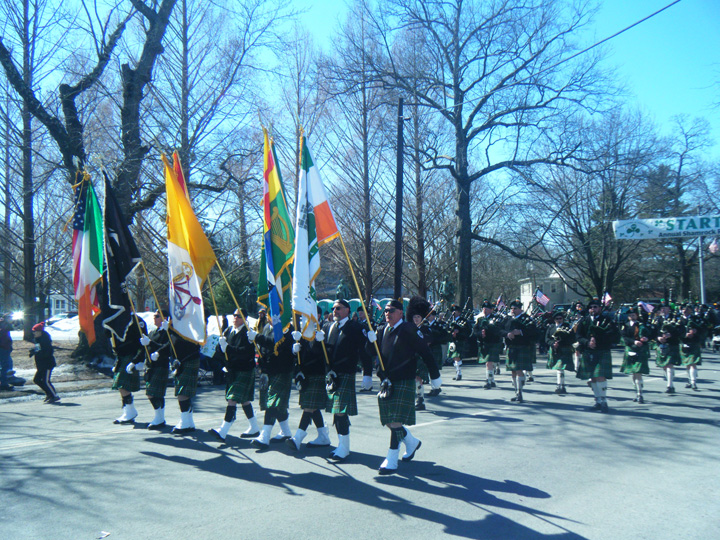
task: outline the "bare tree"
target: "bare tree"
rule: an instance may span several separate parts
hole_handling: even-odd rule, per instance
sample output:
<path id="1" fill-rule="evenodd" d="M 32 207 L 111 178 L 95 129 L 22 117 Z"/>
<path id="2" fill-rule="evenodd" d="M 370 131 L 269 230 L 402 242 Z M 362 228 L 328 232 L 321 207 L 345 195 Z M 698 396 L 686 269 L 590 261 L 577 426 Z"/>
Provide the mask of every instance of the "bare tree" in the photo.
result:
<path id="1" fill-rule="evenodd" d="M 575 51 L 573 39 L 588 21 L 590 13 L 584 6 L 551 0 L 530 3 L 512 0 L 476 1 L 392 0 L 379 24 L 390 61 L 367 54 L 366 59 L 374 74 L 388 85 L 417 96 L 419 102 L 441 116 L 455 135 L 453 143 L 428 153 L 435 167 L 448 171 L 456 182 L 458 293 L 460 298 L 472 297 L 472 223 L 470 194 L 472 184 L 499 171 L 528 168 L 545 163 L 563 164 L 571 160 L 577 149 L 577 143 L 562 136 L 556 131 L 557 122 L 579 107 L 594 109 L 593 97 L 601 92 L 596 56 L 586 54 L 562 65 L 563 60 Z M 410 28 L 424 35 L 433 68 L 418 74 L 407 72 L 392 49 L 397 30 Z M 415 87 L 419 78 L 422 82 L 422 91 Z"/>

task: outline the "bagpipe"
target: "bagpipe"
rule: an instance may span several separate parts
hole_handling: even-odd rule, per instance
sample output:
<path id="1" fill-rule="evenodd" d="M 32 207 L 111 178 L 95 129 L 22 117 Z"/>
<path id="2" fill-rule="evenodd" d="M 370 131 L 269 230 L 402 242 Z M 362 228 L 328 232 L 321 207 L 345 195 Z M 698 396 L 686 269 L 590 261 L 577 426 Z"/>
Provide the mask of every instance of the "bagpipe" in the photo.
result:
<path id="1" fill-rule="evenodd" d="M 575 340 L 575 333 L 571 325 L 567 322 L 563 322 L 559 327 L 557 327 L 552 336 L 554 341 L 558 347 L 571 347 Z"/>
<path id="2" fill-rule="evenodd" d="M 591 338 L 600 339 L 613 338 L 616 333 L 616 327 L 610 318 L 606 317 L 599 317 L 598 321 L 592 321 L 588 329 L 588 337 Z"/>

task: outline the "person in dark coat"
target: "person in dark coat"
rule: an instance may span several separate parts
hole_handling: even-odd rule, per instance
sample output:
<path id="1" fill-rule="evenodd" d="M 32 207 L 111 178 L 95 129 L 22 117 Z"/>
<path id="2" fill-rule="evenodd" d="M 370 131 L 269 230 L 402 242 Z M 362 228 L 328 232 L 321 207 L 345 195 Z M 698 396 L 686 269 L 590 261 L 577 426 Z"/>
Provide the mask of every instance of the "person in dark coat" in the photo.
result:
<path id="1" fill-rule="evenodd" d="M 36 366 L 36 373 L 32 381 L 41 388 L 46 395 L 44 402 L 51 404 L 59 402 L 60 398 L 51 382 L 51 375 L 53 370 L 56 365 L 56 361 L 53 352 L 52 340 L 49 334 L 44 328 L 44 323 L 41 322 L 33 326 L 32 329 L 34 336 L 35 347 L 29 351 L 29 356 L 34 358 Z"/>
<path id="2" fill-rule="evenodd" d="M 390 444 L 387 456 L 378 471 L 381 476 L 397 473 L 400 444 L 405 444 L 406 452 L 401 459 L 406 462 L 411 461 L 422 443 L 404 426 L 415 425 L 415 410 L 417 359 L 421 358 L 427 368 L 432 388 L 441 387 L 442 381 L 435 360 L 421 331 L 414 324 L 403 320 L 403 303 L 398 300 L 392 300 L 385 306 L 384 313 L 387 324 L 380 335 L 379 344 L 383 366 L 378 373 L 381 380 L 381 390 L 378 396 L 380 422 L 390 430 Z"/>

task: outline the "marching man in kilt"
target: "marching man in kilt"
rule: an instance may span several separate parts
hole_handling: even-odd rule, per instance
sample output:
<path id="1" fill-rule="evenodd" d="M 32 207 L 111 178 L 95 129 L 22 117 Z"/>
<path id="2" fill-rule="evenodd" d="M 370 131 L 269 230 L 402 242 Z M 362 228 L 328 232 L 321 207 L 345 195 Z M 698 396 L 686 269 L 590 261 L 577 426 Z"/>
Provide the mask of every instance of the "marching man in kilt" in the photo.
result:
<path id="1" fill-rule="evenodd" d="M 523 306 L 518 298 L 509 304 L 511 315 L 505 326 L 505 340 L 508 348 L 506 369 L 511 371 L 513 384 L 516 394 L 510 401 L 520 403 L 524 402 L 522 392 L 525 381 L 524 371 L 532 371 L 535 354 L 536 328 L 531 318 L 523 310 Z"/>
<path id="2" fill-rule="evenodd" d="M 497 386 L 494 380 L 495 370 L 495 366 L 499 364 L 503 346 L 502 339 L 502 330 L 497 324 L 493 324 L 491 317 L 493 313 L 494 307 L 488 300 L 484 300 L 482 307 L 482 313 L 478 318 L 474 328 L 473 332 L 478 342 L 479 358 L 479 363 L 485 365 L 486 369 L 486 382 L 483 388 L 490 389 Z"/>
<path id="3" fill-rule="evenodd" d="M 602 307 L 599 299 L 595 298 L 588 303 L 589 314 L 579 321 L 576 327 L 576 337 L 581 353 L 577 369 L 577 377 L 582 380 L 590 379 L 590 384 L 594 394 L 595 402 L 591 409 L 608 413 L 607 396 L 607 380 L 613 378 L 612 369 L 611 347 L 617 340 L 617 330 L 612 320 L 608 317 L 602 314 Z"/>
<path id="4" fill-rule="evenodd" d="M 372 342 L 376 341 L 375 332 L 369 331 L 365 337 L 359 322 L 349 319 L 350 305 L 345 299 L 339 299 L 334 302 L 333 309 L 333 322 L 327 331 L 326 347 L 329 359 L 329 370 L 326 376 L 327 403 L 325 411 L 334 415 L 333 422 L 337 431 L 339 440 L 337 448 L 331 452 L 329 459 L 336 461 L 344 461 L 350 453 L 350 442 L 349 433 L 350 423 L 349 416 L 357 415 L 357 405 L 355 385 L 356 371 L 360 350 L 368 341 Z"/>
<path id="5" fill-rule="evenodd" d="M 195 426 L 192 414 L 192 399 L 196 394 L 200 357 L 200 345 L 185 339 L 174 331 L 171 325 L 171 330 L 172 354 L 177 356 L 171 362 L 172 374 L 175 386 L 175 392 L 181 414 L 181 419 L 172 429 L 172 434 L 183 435 L 195 431 Z"/>
<path id="6" fill-rule="evenodd" d="M 114 372 L 112 389 L 119 391 L 122 401 L 123 414 L 114 420 L 113 424 L 132 424 L 138 414 L 133 402 L 133 392 L 139 391 L 140 387 L 139 373 L 136 368 L 135 359 L 138 355 L 144 357 L 145 353 L 143 347 L 149 343 L 146 326 L 143 320 L 133 314 L 125 336 L 125 341 L 113 340 L 113 352 L 117 359 L 113 371 Z"/>
<path id="7" fill-rule="evenodd" d="M 680 340 L 683 327 L 676 322 L 671 315 L 671 308 L 665 301 L 660 308 L 660 312 L 653 321 L 656 333 L 656 365 L 665 371 L 667 385 L 665 393 L 671 394 L 675 393 L 674 383 L 674 367 L 682 365 L 682 360 L 680 350 Z"/>
<path id="8" fill-rule="evenodd" d="M 547 368 L 553 370 L 557 370 L 557 385 L 554 393 L 562 395 L 567 393 L 565 382 L 565 370 L 571 371 L 575 371 L 575 367 L 573 357 L 574 351 L 572 346 L 575 340 L 575 335 L 569 324 L 565 323 L 564 318 L 564 313 L 558 311 L 553 316 L 554 323 L 549 326 L 546 332 L 545 341 L 548 347 L 548 357 Z"/>
<path id="9" fill-rule="evenodd" d="M 685 325 L 685 333 L 681 338 L 682 345 L 681 352 L 682 365 L 687 368 L 688 380 L 686 387 L 694 390 L 698 390 L 696 382 L 697 380 L 698 366 L 702 365 L 702 347 L 705 341 L 706 335 L 706 326 L 702 318 L 694 313 L 694 307 L 690 304 L 683 305 L 683 314 L 681 322 Z"/>
<path id="10" fill-rule="evenodd" d="M 260 408 L 265 411 L 264 422 L 258 437 L 252 440 L 251 444 L 261 450 L 269 449 L 269 443 L 279 443 L 290 439 L 292 435 L 288 420 L 289 416 L 289 402 L 294 364 L 292 332 L 291 325 L 276 344 L 272 332 L 272 327 L 268 326 L 269 330 L 262 334 L 257 334 L 253 331 L 248 331 L 248 338 L 257 342 L 261 348 L 261 354 L 259 364 L 261 374 L 260 379 Z M 282 431 L 274 437 L 270 438 L 276 419 Z"/>
<path id="11" fill-rule="evenodd" d="M 208 431 L 221 441 L 225 441 L 228 433 L 236 418 L 237 404 L 240 403 L 249 423 L 248 429 L 241 434 L 241 438 L 254 438 L 260 434 L 259 426 L 253 410 L 252 401 L 254 401 L 255 377 L 255 348 L 247 336 L 249 331 L 246 325 L 247 311 L 243 308 L 234 312 L 233 325 L 224 331 L 218 342 L 217 349 L 221 354 L 226 363 L 224 370 L 226 374 L 226 395 L 227 405 L 225 415 L 221 426 L 216 429 L 212 429 Z"/>
<path id="12" fill-rule="evenodd" d="M 379 470 L 380 475 L 394 474 L 397 470 L 400 444 L 404 444 L 406 450 L 401 461 L 411 461 L 422 442 L 413 436 L 405 426 L 415 425 L 415 375 L 417 371 L 417 356 L 421 358 L 428 370 L 431 386 L 438 389 L 442 383 L 436 363 L 422 333 L 412 324 L 403 320 L 403 304 L 397 300 L 392 300 L 385 306 L 384 313 L 387 324 L 383 331 L 379 345 L 384 368 L 377 373 L 382 382 L 378 400 L 381 425 L 387 426 L 391 434 L 389 451 Z"/>
<path id="13" fill-rule="evenodd" d="M 412 321 L 422 334 L 425 341 L 429 348 L 432 343 L 433 337 L 427 324 L 425 324 L 425 319 L 430 309 L 430 305 L 423 297 L 415 296 L 409 300 L 407 311 L 407 316 L 408 320 Z M 424 363 L 417 363 L 416 379 L 416 400 L 415 407 L 416 411 L 422 411 L 426 410 L 424 399 L 424 384 L 429 383 L 428 371 Z"/>
<path id="14" fill-rule="evenodd" d="M 154 321 L 156 328 L 148 336 L 148 341 L 147 349 L 150 354 L 150 358 L 144 375 L 146 394 L 154 409 L 154 419 L 147 425 L 147 430 L 159 430 L 166 425 L 164 412 L 166 391 L 169 373 L 169 366 L 172 352 L 167 331 L 168 322 L 164 315 L 169 313 L 167 308 L 157 310 L 154 314 Z M 140 350 L 134 361 L 139 363 L 144 361 L 145 351 Z"/>
<path id="15" fill-rule="evenodd" d="M 628 320 L 623 327 L 621 333 L 621 337 L 625 346 L 625 352 L 623 362 L 621 368 L 622 373 L 633 375 L 633 381 L 637 394 L 633 401 L 640 403 L 644 403 L 643 392 L 643 385 L 642 374 L 649 374 L 649 344 L 652 333 L 651 329 L 648 325 L 641 323 L 638 319 L 638 310 L 635 306 L 627 311 Z"/>
<path id="16" fill-rule="evenodd" d="M 318 434 L 316 438 L 305 445 L 309 447 L 330 447 L 329 431 L 324 422 L 322 411 L 327 403 L 326 380 L 326 362 L 322 344 L 325 336 L 322 330 L 316 332 L 315 340 L 311 341 L 301 337 L 300 332 L 295 332 L 293 336 L 299 339 L 293 346 L 293 351 L 297 356 L 298 362 L 295 377 L 295 384 L 299 391 L 299 404 L 303 411 L 298 428 L 293 437 L 286 442 L 293 450 L 299 451 L 302 442 L 307 435 L 307 430 L 311 422 L 315 424 Z"/>

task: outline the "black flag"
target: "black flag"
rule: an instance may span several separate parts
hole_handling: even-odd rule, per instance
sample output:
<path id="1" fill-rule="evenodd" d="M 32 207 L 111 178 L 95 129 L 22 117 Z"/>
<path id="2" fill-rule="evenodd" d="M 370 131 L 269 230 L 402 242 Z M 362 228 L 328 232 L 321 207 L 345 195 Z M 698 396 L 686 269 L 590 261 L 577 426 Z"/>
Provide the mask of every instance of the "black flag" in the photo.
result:
<path id="1" fill-rule="evenodd" d="M 104 210 L 105 258 L 103 273 L 104 292 L 101 305 L 104 327 L 115 335 L 117 340 L 124 342 L 128 328 L 132 322 L 131 306 L 127 290 L 127 279 L 141 261 L 140 254 L 124 218 L 107 175 L 105 173 L 105 206 Z"/>

